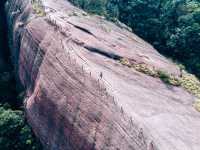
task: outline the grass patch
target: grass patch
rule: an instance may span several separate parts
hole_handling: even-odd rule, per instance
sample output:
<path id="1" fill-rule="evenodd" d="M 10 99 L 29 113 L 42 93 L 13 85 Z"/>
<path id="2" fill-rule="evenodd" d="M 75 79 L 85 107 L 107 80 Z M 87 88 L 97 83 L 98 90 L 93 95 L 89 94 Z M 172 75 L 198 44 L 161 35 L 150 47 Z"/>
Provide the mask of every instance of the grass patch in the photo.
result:
<path id="1" fill-rule="evenodd" d="M 180 80 L 172 75 L 169 75 L 166 71 L 162 70 L 158 70 L 156 71 L 159 78 L 165 83 L 175 86 L 180 86 L 181 85 Z"/>
<path id="2" fill-rule="evenodd" d="M 162 70 L 158 70 L 157 73 L 158 73 L 158 77 L 164 82 L 170 84 L 170 76 L 166 71 Z"/>
<path id="3" fill-rule="evenodd" d="M 164 83 L 176 86 L 180 86 L 180 84 L 179 80 L 175 77 L 171 75 L 169 75 L 166 71 L 162 70 L 157 70 L 153 68 L 151 68 L 147 65 L 143 63 L 141 64 L 131 64 L 129 60 L 125 58 L 122 58 L 120 61 L 120 63 L 124 65 L 130 67 L 128 68 L 132 68 L 139 72 L 141 72 L 148 75 L 153 77 L 160 78 Z"/>
<path id="4" fill-rule="evenodd" d="M 145 74 L 156 78 L 160 78 L 164 83 L 174 86 L 180 86 L 184 88 L 185 90 L 198 98 L 194 104 L 194 108 L 198 111 L 200 112 L 200 81 L 193 75 L 185 71 L 184 66 L 180 65 L 179 64 L 180 71 L 181 69 L 182 74 L 180 77 L 176 77 L 167 73 L 166 71 L 162 70 L 157 70 L 153 68 L 150 68 L 148 65 L 144 64 L 140 64 L 132 63 L 126 58 L 122 58 L 119 62 L 123 65 L 127 66 Z"/>
<path id="5" fill-rule="evenodd" d="M 136 64 L 131 64 L 129 60 L 125 58 L 121 58 L 119 62 L 123 65 L 130 67 L 128 68 L 133 68 L 138 71 L 151 76 L 155 77 L 157 74 L 154 69 L 150 69 L 146 64 L 138 64 L 134 63 Z"/>
<path id="6" fill-rule="evenodd" d="M 187 91 L 193 94 L 199 98 L 200 98 L 200 83 L 198 79 L 193 75 L 186 72 L 185 71 L 180 79 L 181 85 L 181 86 L 185 88 L 186 90 L 187 88 Z"/>
<path id="7" fill-rule="evenodd" d="M 148 75 L 151 76 L 155 77 L 156 76 L 156 72 L 152 69 L 151 69 L 145 64 L 135 64 L 134 66 L 135 70 L 136 70 L 143 73 Z"/>
<path id="8" fill-rule="evenodd" d="M 198 111 L 200 112 L 200 99 L 196 100 L 196 102 L 194 104 L 194 108 Z"/>
<path id="9" fill-rule="evenodd" d="M 46 14 L 43 7 L 41 3 L 41 1 L 37 0 L 33 0 L 31 1 L 32 7 L 33 9 L 36 14 L 40 17 L 46 16 Z"/>

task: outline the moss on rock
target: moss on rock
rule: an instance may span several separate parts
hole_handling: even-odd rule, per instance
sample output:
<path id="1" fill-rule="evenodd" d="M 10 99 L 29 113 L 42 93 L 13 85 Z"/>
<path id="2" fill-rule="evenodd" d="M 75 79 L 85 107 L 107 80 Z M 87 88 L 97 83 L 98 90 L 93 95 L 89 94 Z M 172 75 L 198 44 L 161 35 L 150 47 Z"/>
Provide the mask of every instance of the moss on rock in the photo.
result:
<path id="1" fill-rule="evenodd" d="M 148 65 L 144 64 L 139 64 L 135 63 L 133 64 L 126 58 L 122 58 L 119 62 L 123 65 L 127 66 L 147 75 L 157 78 L 159 78 L 165 83 L 174 86 L 179 86 L 183 87 L 186 91 L 192 94 L 198 98 L 194 104 L 194 108 L 198 111 L 200 112 L 200 82 L 197 78 L 197 77 L 187 72 L 183 69 L 183 66 L 180 66 L 180 71 L 181 69 L 182 74 L 180 77 L 176 77 L 172 75 L 170 75 L 167 71 L 163 70 L 157 70 L 154 68 L 150 68 Z"/>
<path id="2" fill-rule="evenodd" d="M 32 3 L 32 7 L 35 12 L 38 16 L 42 17 L 46 15 L 45 11 L 40 1 L 41 0 L 32 0 L 31 3 Z"/>

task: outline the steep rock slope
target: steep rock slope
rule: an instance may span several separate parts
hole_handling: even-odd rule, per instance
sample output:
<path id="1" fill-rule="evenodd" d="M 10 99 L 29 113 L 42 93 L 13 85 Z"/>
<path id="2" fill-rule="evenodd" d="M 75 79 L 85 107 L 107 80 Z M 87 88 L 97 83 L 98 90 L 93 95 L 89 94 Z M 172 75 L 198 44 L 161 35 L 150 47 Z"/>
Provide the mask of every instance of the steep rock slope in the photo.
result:
<path id="1" fill-rule="evenodd" d="M 10 32 L 12 36 L 12 58 L 16 70 L 16 74 L 26 89 L 27 97 L 25 102 L 27 117 L 34 131 L 43 144 L 45 149 L 52 150 L 64 150 L 68 149 L 87 150 L 94 149 L 143 150 L 200 150 L 200 114 L 192 107 L 195 97 L 191 95 L 181 88 L 164 84 L 160 79 L 151 77 L 123 65 L 118 61 L 122 58 L 126 58 L 135 63 L 140 64 L 144 64 L 151 68 L 163 69 L 175 76 L 179 76 L 180 72 L 178 67 L 159 54 L 153 47 L 135 35 L 122 28 L 120 28 L 98 16 L 91 16 L 73 6 L 65 0 L 44 0 L 40 1 L 20 0 L 8 0 L 6 6 Z"/>

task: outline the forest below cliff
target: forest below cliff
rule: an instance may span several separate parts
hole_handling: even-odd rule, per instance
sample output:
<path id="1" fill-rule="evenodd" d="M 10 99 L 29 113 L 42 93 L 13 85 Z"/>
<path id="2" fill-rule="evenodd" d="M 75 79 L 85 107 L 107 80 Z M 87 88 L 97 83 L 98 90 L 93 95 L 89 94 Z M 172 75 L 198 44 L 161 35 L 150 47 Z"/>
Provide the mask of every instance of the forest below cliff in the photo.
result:
<path id="1" fill-rule="evenodd" d="M 193 73 L 200 77 L 200 0 L 70 0 L 71 2 L 89 12 L 105 16 L 109 20 L 116 22 L 118 20 L 131 27 L 132 31 L 144 39 L 149 42 L 161 53 L 167 56 L 184 65 L 188 71 Z"/>
<path id="2" fill-rule="evenodd" d="M 27 123 L 25 117 L 23 105 L 23 93 L 22 91 L 16 83 L 14 69 L 11 63 L 10 57 L 10 53 L 8 41 L 8 30 L 5 11 L 4 6 L 6 0 L 1 0 L 0 3 L 0 149 L 3 150 L 36 150 L 41 149 L 41 146 L 35 138 L 30 127 Z"/>

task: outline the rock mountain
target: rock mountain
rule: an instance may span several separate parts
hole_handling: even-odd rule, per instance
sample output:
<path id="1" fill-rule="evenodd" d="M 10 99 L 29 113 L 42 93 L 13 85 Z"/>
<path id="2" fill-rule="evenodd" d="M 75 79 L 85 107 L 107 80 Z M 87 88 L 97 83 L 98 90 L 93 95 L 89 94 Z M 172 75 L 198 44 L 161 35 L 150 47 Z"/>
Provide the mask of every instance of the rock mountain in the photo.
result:
<path id="1" fill-rule="evenodd" d="M 130 32 L 124 27 L 117 26 L 113 23 L 107 21 L 102 17 L 88 14 L 81 10 L 75 7 L 66 0 L 8 0 L 6 4 L 6 12 L 9 25 L 12 60 L 15 67 L 16 75 L 24 87 L 26 92 L 25 106 L 27 118 L 35 133 L 42 143 L 45 149 L 50 150 L 165 150 L 200 150 L 200 113 L 194 109 L 193 104 L 196 98 L 181 87 L 169 85 L 159 79 L 148 75 L 126 65 L 124 65 L 130 62 L 138 67 L 151 68 L 158 70 L 162 69 L 174 76 L 180 76 L 181 73 L 179 67 L 161 55 L 149 44 Z M 121 63 L 123 59 L 128 60 L 127 63 Z"/>

